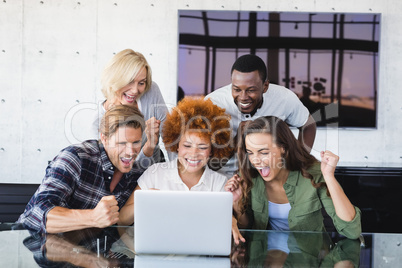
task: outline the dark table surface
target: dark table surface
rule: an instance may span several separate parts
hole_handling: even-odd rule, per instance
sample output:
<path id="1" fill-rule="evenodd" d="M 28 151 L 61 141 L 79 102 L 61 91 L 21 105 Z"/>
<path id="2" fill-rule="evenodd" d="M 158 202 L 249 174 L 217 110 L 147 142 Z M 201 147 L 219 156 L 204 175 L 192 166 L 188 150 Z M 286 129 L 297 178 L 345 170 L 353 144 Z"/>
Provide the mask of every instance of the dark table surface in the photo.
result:
<path id="1" fill-rule="evenodd" d="M 87 229 L 79 231 L 57 234 L 40 235 L 32 233 L 18 226 L 7 224 L 0 224 L 0 267 L 165 267 L 328 267 L 402 267 L 402 234 L 391 234 L 363 233 L 360 239 L 352 240 L 342 237 L 335 233 L 301 232 L 286 232 L 242 230 L 247 242 L 240 245 L 232 245 L 232 251 L 229 257 L 207 256 L 155 255 L 134 255 L 133 227 L 111 227 L 103 229 Z"/>

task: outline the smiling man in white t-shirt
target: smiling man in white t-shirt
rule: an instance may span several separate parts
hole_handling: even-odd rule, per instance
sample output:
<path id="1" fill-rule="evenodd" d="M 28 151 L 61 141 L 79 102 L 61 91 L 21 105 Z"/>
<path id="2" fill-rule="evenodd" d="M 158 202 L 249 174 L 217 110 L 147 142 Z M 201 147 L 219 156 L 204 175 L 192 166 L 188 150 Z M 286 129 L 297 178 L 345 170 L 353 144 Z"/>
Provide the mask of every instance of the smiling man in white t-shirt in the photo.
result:
<path id="1" fill-rule="evenodd" d="M 255 119 L 262 116 L 275 116 L 283 120 L 289 125 L 299 129 L 299 134 L 298 138 L 306 148 L 310 152 L 314 143 L 316 132 L 316 125 L 314 120 L 307 109 L 293 92 L 282 86 L 271 84 L 267 78 L 267 69 L 265 64 L 262 59 L 255 55 L 248 54 L 240 57 L 236 60 L 232 67 L 231 74 L 231 84 L 225 86 L 214 91 L 206 96 L 207 99 L 211 99 L 214 103 L 222 108 L 225 108 L 227 113 L 231 115 L 231 124 L 235 135 L 239 126 L 242 122 Z M 236 160 L 233 156 L 220 171 L 230 178 L 237 169 Z"/>

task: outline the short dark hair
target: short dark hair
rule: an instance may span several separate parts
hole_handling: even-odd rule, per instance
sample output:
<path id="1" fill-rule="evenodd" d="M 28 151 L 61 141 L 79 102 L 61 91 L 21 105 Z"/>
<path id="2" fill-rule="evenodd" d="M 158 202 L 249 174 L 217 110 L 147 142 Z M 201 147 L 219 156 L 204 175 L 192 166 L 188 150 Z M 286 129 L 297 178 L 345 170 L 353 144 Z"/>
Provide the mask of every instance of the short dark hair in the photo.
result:
<path id="1" fill-rule="evenodd" d="M 237 59 L 233 65 L 231 71 L 231 75 L 235 69 L 236 70 L 240 72 L 247 73 L 252 72 L 256 70 L 259 72 L 260 77 L 263 82 L 265 82 L 267 78 L 267 68 L 263 60 L 259 57 L 255 55 L 249 54 L 241 56 Z"/>

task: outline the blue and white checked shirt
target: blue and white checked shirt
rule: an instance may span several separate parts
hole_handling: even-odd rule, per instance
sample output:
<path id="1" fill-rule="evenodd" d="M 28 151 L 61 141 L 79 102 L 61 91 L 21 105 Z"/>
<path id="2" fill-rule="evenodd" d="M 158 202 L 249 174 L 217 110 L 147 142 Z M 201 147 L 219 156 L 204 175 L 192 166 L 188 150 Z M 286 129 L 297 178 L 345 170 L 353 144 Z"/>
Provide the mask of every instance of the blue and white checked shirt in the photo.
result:
<path id="1" fill-rule="evenodd" d="M 110 183 L 115 169 L 110 161 L 102 144 L 96 140 L 87 140 L 80 144 L 72 145 L 62 150 L 53 160 L 46 169 L 46 174 L 40 186 L 27 205 L 23 214 L 21 214 L 17 222 L 22 223 L 28 229 L 40 232 L 46 232 L 46 221 L 47 213 L 56 206 L 64 207 L 70 209 L 94 209 L 103 196 L 114 195 L 120 208 L 124 205 L 136 186 L 139 175 L 131 171 L 123 176 L 113 192 L 110 192 Z"/>

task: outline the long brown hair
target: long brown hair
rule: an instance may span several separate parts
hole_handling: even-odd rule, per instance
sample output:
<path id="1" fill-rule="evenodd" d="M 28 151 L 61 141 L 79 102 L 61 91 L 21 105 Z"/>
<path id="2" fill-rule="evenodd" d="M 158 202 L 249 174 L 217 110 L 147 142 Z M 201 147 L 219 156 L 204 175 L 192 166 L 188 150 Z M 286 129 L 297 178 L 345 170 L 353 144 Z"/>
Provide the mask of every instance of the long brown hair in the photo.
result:
<path id="1" fill-rule="evenodd" d="M 300 171 L 303 176 L 304 177 L 311 180 L 312 185 L 316 188 L 323 186 L 323 183 L 315 183 L 313 180 L 313 176 L 307 172 L 308 169 L 318 162 L 304 147 L 296 138 L 286 123 L 279 118 L 272 116 L 267 116 L 265 117 L 261 117 L 253 121 L 246 123 L 243 128 L 238 130 L 238 136 L 241 135 L 241 139 L 237 150 L 238 154 L 239 169 L 243 182 L 241 186 L 243 189 L 240 204 L 241 212 L 244 213 L 248 204 L 249 204 L 250 192 L 253 185 L 252 178 L 259 176 L 258 172 L 249 161 L 246 151 L 245 139 L 247 135 L 254 133 L 266 133 L 271 135 L 274 143 L 279 147 L 283 148 L 284 152 L 282 156 L 284 160 L 284 168 L 290 171 Z"/>

